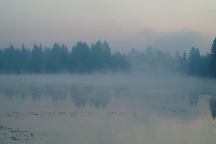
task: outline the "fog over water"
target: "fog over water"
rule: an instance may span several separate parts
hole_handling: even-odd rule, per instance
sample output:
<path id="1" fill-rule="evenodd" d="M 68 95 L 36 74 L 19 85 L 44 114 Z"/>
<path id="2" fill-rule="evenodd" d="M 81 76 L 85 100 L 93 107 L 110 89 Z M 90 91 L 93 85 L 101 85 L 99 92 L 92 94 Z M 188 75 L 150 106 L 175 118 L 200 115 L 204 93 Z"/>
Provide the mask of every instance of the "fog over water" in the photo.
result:
<path id="1" fill-rule="evenodd" d="M 125 74 L 118 73 L 114 74 L 109 74 L 73 75 L 69 74 L 37 75 L 0 75 L 0 142 L 7 143 L 15 143 L 19 142 L 26 143 L 40 143 L 44 144 L 71 143 L 93 143 L 117 144 L 146 143 L 150 144 L 159 143 L 188 143 L 192 144 L 213 143 L 215 140 L 216 129 L 215 128 L 216 122 L 214 119 L 216 115 L 216 96 L 215 98 L 216 90 L 215 80 L 192 77 L 173 73 L 165 74 L 142 74 L 138 73 L 130 74 Z"/>
<path id="2" fill-rule="evenodd" d="M 216 0 L 0 0 L 0 144 L 215 144 L 216 140 L 216 29 Z"/>

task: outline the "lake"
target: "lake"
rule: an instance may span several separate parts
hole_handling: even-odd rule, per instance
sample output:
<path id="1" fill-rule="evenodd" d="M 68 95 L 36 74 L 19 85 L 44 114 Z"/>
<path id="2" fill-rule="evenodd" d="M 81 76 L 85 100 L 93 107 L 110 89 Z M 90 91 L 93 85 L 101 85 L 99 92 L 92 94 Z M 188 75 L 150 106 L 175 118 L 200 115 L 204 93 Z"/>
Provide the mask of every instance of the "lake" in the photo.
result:
<path id="1" fill-rule="evenodd" d="M 66 144 L 213 144 L 216 140 L 216 105 L 216 80 L 202 79 L 172 74 L 163 76 L 159 75 L 125 74 L 102 74 L 80 75 L 61 74 L 57 75 L 0 75 L 0 144 Z"/>

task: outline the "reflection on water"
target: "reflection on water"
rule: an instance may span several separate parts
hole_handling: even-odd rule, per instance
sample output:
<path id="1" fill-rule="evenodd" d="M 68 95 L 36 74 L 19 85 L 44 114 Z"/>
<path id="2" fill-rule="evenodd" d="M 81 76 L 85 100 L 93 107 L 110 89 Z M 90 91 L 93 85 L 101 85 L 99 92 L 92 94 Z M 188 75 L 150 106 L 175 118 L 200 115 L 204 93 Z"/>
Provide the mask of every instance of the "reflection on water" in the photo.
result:
<path id="1" fill-rule="evenodd" d="M 35 144 L 40 143 L 44 144 L 73 143 L 93 144 L 97 143 L 110 144 L 128 144 L 135 143 L 139 144 L 143 143 L 154 144 L 160 143 L 165 144 L 174 143 L 185 143 L 196 144 L 211 143 L 215 140 L 216 130 L 215 126 L 216 108 L 216 99 L 214 96 L 214 91 L 205 86 L 184 88 L 180 87 L 171 88 L 171 86 L 164 87 L 160 86 L 154 87 L 140 83 L 137 86 L 134 81 L 122 81 L 114 83 L 88 82 L 81 80 L 70 80 L 73 82 L 68 82 L 55 80 L 40 82 L 40 80 L 34 81 L 28 79 L 20 81 L 11 79 L 0 83 L 0 143 L 31 143 Z"/>
<path id="2" fill-rule="evenodd" d="M 209 106 L 213 119 L 215 119 L 216 117 L 216 98 L 214 97 L 215 98 L 211 98 L 209 102 Z"/>
<path id="3" fill-rule="evenodd" d="M 110 85 L 101 86 L 88 84 L 41 84 L 37 84 L 34 83 L 30 84 L 25 84 L 9 87 L 0 87 L 0 97 L 11 100 L 15 100 L 20 99 L 24 102 L 30 99 L 35 104 L 42 102 L 46 99 L 50 99 L 54 105 L 64 101 L 71 100 L 76 107 L 81 108 L 87 105 L 91 107 L 100 108 L 105 108 L 112 98 L 114 102 L 110 105 L 115 106 L 115 103 L 119 104 L 119 106 L 123 103 L 128 103 L 131 105 L 136 106 L 140 105 L 143 107 L 147 107 L 149 106 L 160 111 L 171 111 L 177 113 L 177 116 L 181 112 L 190 112 L 190 115 L 193 115 L 194 109 L 198 109 L 199 102 L 200 98 L 202 102 L 206 99 L 209 99 L 209 108 L 211 112 L 212 117 L 215 118 L 216 114 L 216 98 L 210 97 L 209 93 L 200 92 L 196 89 L 182 92 L 182 91 L 153 90 L 147 90 L 139 89 L 131 87 L 123 86 L 116 86 L 114 87 Z"/>
<path id="4" fill-rule="evenodd" d="M 43 98 L 49 98 L 52 100 L 53 104 L 60 102 L 58 101 L 63 101 L 70 97 L 72 101 L 78 107 L 83 107 L 87 104 L 88 104 L 97 108 L 101 107 L 105 107 L 107 104 L 111 95 L 110 91 L 106 89 L 108 88 L 100 88 L 98 89 L 92 86 L 86 85 L 47 85 L 43 86 L 33 85 L 27 85 L 29 86 L 19 87 L 21 86 L 13 88 L 15 87 L 0 88 L 0 96 L 3 97 L 11 99 L 15 99 L 19 98 L 24 100 L 30 97 L 33 101 L 35 103 L 42 101 L 43 101 Z"/>

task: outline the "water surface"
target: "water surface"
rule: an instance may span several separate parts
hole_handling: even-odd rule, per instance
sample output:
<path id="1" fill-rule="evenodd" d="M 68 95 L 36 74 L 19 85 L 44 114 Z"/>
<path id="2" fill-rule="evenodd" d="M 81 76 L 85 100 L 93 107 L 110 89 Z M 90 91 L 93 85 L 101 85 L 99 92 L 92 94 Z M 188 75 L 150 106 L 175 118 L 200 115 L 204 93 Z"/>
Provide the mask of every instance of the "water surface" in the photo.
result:
<path id="1" fill-rule="evenodd" d="M 216 140 L 216 122 L 214 119 L 216 115 L 216 85 L 215 81 L 175 75 L 171 75 L 163 77 L 159 76 L 125 75 L 100 75 L 96 75 L 0 75 L 0 143 L 5 144 L 21 143 L 24 144 L 57 144 L 61 143 L 68 144 L 157 144 L 213 144 Z"/>

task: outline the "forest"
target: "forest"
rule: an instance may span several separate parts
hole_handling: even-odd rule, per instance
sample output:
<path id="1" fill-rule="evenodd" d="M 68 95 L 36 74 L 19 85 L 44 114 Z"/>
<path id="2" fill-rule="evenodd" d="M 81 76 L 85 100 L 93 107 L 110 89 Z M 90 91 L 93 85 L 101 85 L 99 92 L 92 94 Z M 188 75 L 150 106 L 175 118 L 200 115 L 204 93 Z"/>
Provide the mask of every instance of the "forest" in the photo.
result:
<path id="1" fill-rule="evenodd" d="M 147 47 L 144 51 L 140 52 L 134 49 L 127 53 L 122 53 L 118 51 L 112 51 L 107 41 L 98 41 L 90 45 L 85 42 L 77 42 L 75 46 L 72 49 L 63 44 L 63 45 L 56 43 L 51 48 L 40 45 L 34 44 L 33 48 L 26 48 L 24 44 L 21 48 L 15 48 L 12 44 L 7 48 L 0 48 L 0 73 L 5 74 L 30 74 L 35 73 L 39 74 L 44 73 L 82 73 L 105 72 L 128 72 L 159 73 L 171 71 L 190 75 L 195 76 L 216 78 L 216 38 L 215 38 L 212 45 L 209 49 L 208 53 L 203 55 L 198 48 L 192 47 L 188 53 L 184 52 L 182 53 L 176 52 L 172 56 L 169 52 L 165 52 L 151 47 Z"/>

